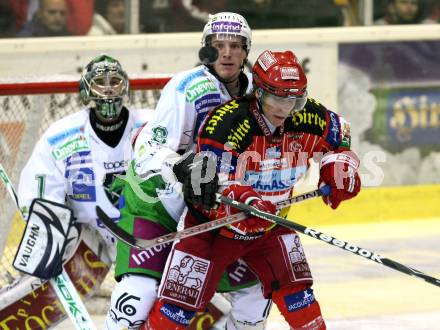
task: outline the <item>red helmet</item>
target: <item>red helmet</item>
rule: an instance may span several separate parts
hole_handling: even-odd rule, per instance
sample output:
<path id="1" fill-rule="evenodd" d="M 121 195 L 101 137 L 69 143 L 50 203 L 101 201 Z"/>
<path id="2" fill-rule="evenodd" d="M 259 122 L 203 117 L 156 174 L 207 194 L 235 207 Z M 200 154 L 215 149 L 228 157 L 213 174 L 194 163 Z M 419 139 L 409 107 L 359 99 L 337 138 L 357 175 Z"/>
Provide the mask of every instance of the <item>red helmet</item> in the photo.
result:
<path id="1" fill-rule="evenodd" d="M 258 58 L 252 69 L 254 82 L 257 88 L 259 88 L 271 94 L 281 97 L 295 98 L 302 97 L 306 97 L 307 79 L 301 66 L 297 61 L 296 57 L 293 52 L 289 51 L 281 52 L 273 52 L 266 49 Z"/>

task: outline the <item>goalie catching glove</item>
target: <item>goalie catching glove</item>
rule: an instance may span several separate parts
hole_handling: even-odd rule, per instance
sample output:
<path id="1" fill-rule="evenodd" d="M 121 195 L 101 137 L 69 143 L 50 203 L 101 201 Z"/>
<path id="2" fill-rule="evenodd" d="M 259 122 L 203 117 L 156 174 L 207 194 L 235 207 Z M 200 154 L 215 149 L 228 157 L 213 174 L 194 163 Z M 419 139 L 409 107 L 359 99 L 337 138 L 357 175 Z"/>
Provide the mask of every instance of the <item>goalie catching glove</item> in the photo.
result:
<path id="1" fill-rule="evenodd" d="M 202 153 L 196 154 L 192 152 L 186 152 L 181 158 L 173 167 L 173 171 L 177 179 L 183 186 L 182 188 L 185 201 L 192 204 L 201 206 L 206 209 L 212 208 L 215 204 L 216 200 L 216 194 L 218 190 L 218 177 L 216 171 L 216 160 L 210 158 L 210 153 Z"/>
<path id="2" fill-rule="evenodd" d="M 320 172 L 319 187 L 325 184 L 329 185 L 331 188 L 331 193 L 327 196 L 323 196 L 323 201 L 333 209 L 336 209 L 342 201 L 350 199 L 354 197 L 359 193 L 361 186 L 361 181 L 358 172 L 360 161 L 356 154 L 350 150 L 345 152 L 328 154 L 323 157 L 320 163 Z"/>
<path id="3" fill-rule="evenodd" d="M 276 206 L 272 202 L 263 200 L 259 194 L 250 186 L 234 184 L 227 187 L 222 193 L 222 195 L 235 200 L 241 203 L 247 204 L 267 213 L 276 214 Z M 271 222 L 254 216 L 249 216 L 247 219 L 230 225 L 233 230 L 241 234 L 254 234 L 263 232 L 273 227 L 275 225 Z M 241 211 L 231 206 L 222 204 L 221 208 L 224 208 L 225 216 L 235 214 L 241 212 Z"/>

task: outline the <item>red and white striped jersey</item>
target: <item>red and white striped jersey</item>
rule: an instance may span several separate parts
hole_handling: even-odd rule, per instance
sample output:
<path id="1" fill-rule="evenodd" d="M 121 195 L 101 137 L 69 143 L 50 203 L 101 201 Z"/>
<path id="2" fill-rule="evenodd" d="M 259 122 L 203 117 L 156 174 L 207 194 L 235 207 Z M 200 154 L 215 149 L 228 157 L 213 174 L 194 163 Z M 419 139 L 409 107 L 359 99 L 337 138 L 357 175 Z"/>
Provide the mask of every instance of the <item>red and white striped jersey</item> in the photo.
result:
<path id="1" fill-rule="evenodd" d="M 262 114 L 255 99 L 242 98 L 227 102 L 210 113 L 199 131 L 198 151 L 211 151 L 217 155 L 217 169 L 220 179 L 227 178 L 228 182 L 235 181 L 252 186 L 264 199 L 274 202 L 288 198 L 297 181 L 305 174 L 309 165 L 308 160 L 314 156 L 320 158 L 324 154 L 330 151 L 348 150 L 350 146 L 350 135 L 349 124 L 341 117 L 314 100 L 310 98 L 303 109 L 287 119 L 282 127 L 277 128 L 273 133 L 266 119 Z"/>

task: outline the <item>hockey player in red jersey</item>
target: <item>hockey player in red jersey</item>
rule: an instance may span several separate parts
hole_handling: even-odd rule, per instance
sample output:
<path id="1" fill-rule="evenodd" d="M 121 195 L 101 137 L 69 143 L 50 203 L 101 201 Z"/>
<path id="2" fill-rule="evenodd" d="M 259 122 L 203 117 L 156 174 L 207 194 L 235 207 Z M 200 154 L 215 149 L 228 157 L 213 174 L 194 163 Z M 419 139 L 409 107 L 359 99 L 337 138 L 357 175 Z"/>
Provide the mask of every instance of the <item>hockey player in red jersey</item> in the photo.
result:
<path id="1" fill-rule="evenodd" d="M 302 68 L 291 51 L 279 52 L 265 51 L 259 57 L 253 68 L 255 91 L 252 96 L 229 101 L 211 112 L 200 129 L 197 146 L 199 152 L 209 152 L 217 156 L 216 171 L 222 183 L 221 194 L 269 213 L 275 213 L 274 202 L 287 198 L 291 193 L 297 181 L 308 168 L 308 159 L 320 154 L 320 183 L 332 186 L 331 194 L 323 200 L 333 208 L 337 208 L 341 202 L 357 195 L 361 185 L 358 173 L 359 159 L 350 149 L 349 124 L 341 117 L 314 100 L 307 97 L 307 80 Z M 260 279 L 266 299 L 271 297 L 292 329 L 322 330 L 327 328 L 312 289 L 312 275 L 299 238 L 294 231 L 250 215 L 247 219 L 215 231 L 207 232 L 183 240 L 174 245 L 159 289 L 160 297 L 154 305 L 144 329 L 157 330 L 185 329 L 193 313 L 204 308 L 215 292 L 216 285 L 226 266 L 241 257 Z M 208 210 L 189 204 L 184 217 L 184 226 L 189 227 L 199 223 L 236 213 L 237 209 L 221 204 L 216 208 Z"/>

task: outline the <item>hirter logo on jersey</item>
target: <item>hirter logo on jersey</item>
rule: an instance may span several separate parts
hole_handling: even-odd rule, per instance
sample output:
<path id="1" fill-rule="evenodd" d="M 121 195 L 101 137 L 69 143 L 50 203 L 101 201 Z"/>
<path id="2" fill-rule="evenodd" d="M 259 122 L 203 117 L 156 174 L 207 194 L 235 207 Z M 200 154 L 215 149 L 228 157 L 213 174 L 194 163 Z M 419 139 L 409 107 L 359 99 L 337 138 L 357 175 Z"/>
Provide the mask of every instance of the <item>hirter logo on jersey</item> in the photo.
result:
<path id="1" fill-rule="evenodd" d="M 292 119 L 294 126 L 306 132 L 310 132 L 314 134 L 322 136 L 323 135 L 327 125 L 327 120 L 326 122 L 325 114 L 304 108 L 304 109 L 300 111 L 295 113 Z"/>
<path id="2" fill-rule="evenodd" d="M 238 109 L 239 105 L 236 100 L 232 100 L 227 103 L 216 109 L 211 115 L 208 120 L 206 126 L 205 124 L 204 131 L 205 131 L 211 135 L 213 134 L 218 124 L 224 120 L 224 116 L 234 113 L 234 109 Z"/>

